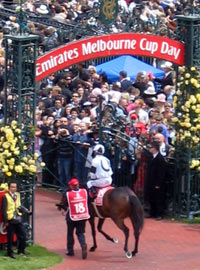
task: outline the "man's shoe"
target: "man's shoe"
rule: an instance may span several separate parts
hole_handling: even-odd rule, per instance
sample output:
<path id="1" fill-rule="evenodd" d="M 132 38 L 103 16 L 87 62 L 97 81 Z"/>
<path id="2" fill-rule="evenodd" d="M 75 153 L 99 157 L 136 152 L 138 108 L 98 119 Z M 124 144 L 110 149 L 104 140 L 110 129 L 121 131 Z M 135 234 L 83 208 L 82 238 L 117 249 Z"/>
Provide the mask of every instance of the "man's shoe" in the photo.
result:
<path id="1" fill-rule="evenodd" d="M 82 259 L 86 259 L 87 257 L 87 245 L 86 244 L 82 246 Z"/>
<path id="2" fill-rule="evenodd" d="M 31 254 L 27 251 L 25 250 L 23 251 L 18 251 L 18 254 L 21 255 L 26 255 L 26 256 Z"/>
<path id="3" fill-rule="evenodd" d="M 74 256 L 74 252 L 68 252 L 67 250 L 66 255 L 69 256 Z"/>
<path id="4" fill-rule="evenodd" d="M 9 257 L 13 259 L 17 259 L 16 258 L 14 254 L 8 254 Z"/>

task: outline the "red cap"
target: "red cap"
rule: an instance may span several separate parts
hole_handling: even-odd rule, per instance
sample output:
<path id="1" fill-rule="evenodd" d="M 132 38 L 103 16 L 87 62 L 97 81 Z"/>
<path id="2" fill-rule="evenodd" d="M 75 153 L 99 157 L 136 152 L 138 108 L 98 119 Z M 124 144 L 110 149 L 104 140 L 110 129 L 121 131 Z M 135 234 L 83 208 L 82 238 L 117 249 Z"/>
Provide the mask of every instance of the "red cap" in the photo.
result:
<path id="1" fill-rule="evenodd" d="M 131 112 L 130 119 L 132 120 L 136 120 L 138 117 L 137 113 L 133 112 L 132 114 Z"/>
<path id="2" fill-rule="evenodd" d="M 71 186 L 74 187 L 78 185 L 79 185 L 79 183 L 78 179 L 74 178 L 70 179 L 71 180 L 67 183 Z"/>

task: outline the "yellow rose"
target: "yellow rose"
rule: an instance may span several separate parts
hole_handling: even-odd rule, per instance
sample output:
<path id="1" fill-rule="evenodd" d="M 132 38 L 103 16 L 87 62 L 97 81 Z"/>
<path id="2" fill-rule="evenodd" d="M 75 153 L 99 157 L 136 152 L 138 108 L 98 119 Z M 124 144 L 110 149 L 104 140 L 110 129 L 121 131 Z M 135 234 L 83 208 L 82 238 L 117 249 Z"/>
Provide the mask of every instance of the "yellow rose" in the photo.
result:
<path id="1" fill-rule="evenodd" d="M 30 165 L 29 170 L 30 172 L 35 173 L 36 173 L 36 168 L 37 170 L 36 166 L 32 165 Z"/>
<path id="2" fill-rule="evenodd" d="M 176 123 L 177 121 L 178 123 L 178 118 L 177 117 L 173 117 L 172 120 L 172 122 Z"/>
<path id="3" fill-rule="evenodd" d="M 187 80 L 185 80 L 185 85 L 188 85 L 189 83 L 189 81 Z"/>
<path id="4" fill-rule="evenodd" d="M 197 69 L 195 67 L 191 67 L 190 69 L 191 71 L 195 71 Z"/>
<path id="5" fill-rule="evenodd" d="M 177 90 L 176 93 L 177 96 L 180 96 L 182 94 L 180 90 Z"/>
<path id="6" fill-rule="evenodd" d="M 12 174 L 9 170 L 7 173 L 6 171 L 6 175 L 9 177 L 13 175 Z"/>
<path id="7" fill-rule="evenodd" d="M 197 169 L 200 173 L 200 165 Z"/>
<path id="8" fill-rule="evenodd" d="M 190 78 L 190 74 L 188 73 L 186 73 L 185 76 L 185 78 Z"/>
<path id="9" fill-rule="evenodd" d="M 41 167 L 45 167 L 47 165 L 43 162 L 40 163 Z"/>
<path id="10" fill-rule="evenodd" d="M 185 125 L 188 129 L 189 128 L 191 127 L 191 123 L 185 123 Z"/>
<path id="11" fill-rule="evenodd" d="M 21 134 L 21 129 L 18 128 L 14 131 L 18 134 Z"/>
<path id="12" fill-rule="evenodd" d="M 20 152 L 17 150 L 15 152 L 14 150 L 14 155 L 18 156 Z"/>
<path id="13" fill-rule="evenodd" d="M 191 106 L 190 101 L 186 101 L 185 104 L 186 107 L 189 108 L 190 108 L 190 104 Z"/>
<path id="14" fill-rule="evenodd" d="M 34 159 L 38 159 L 39 155 L 38 153 L 34 153 Z"/>
<path id="15" fill-rule="evenodd" d="M 2 145 L 2 146 L 4 149 L 8 149 L 10 147 L 10 143 L 6 142 L 5 141 Z"/>
<path id="16" fill-rule="evenodd" d="M 17 126 L 17 121 L 13 120 L 11 123 L 11 127 L 13 127 Z"/>
<path id="17" fill-rule="evenodd" d="M 35 160 L 31 159 L 27 161 L 29 162 L 27 163 L 34 165 L 35 165 Z"/>
<path id="18" fill-rule="evenodd" d="M 23 148 L 23 150 L 27 150 L 28 149 L 27 146 L 24 145 Z"/>
<path id="19" fill-rule="evenodd" d="M 27 157 L 23 157 L 22 159 L 25 163 L 26 161 L 27 163 L 28 159 Z"/>
<path id="20" fill-rule="evenodd" d="M 15 171 L 18 173 L 22 173 L 23 171 L 23 170 L 22 166 L 18 165 L 19 166 L 15 166 Z"/>

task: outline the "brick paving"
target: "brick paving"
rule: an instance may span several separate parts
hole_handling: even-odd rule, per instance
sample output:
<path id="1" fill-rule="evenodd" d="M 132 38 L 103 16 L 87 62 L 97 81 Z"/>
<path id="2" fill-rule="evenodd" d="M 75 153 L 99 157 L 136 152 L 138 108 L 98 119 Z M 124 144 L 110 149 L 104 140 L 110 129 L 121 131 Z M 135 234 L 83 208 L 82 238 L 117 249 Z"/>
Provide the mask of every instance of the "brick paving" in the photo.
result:
<path id="1" fill-rule="evenodd" d="M 200 270 L 200 224 L 191 225 L 168 221 L 167 220 L 157 221 L 150 219 L 145 219 L 145 225 L 140 239 L 139 252 L 133 259 L 126 259 L 123 249 L 124 239 L 123 234 L 110 219 L 105 220 L 104 230 L 112 236 L 119 238 L 119 243 L 115 244 L 106 240 L 101 234 L 97 233 L 98 248 L 94 253 L 88 252 L 88 256 L 87 260 L 82 260 L 80 247 L 76 238 L 75 251 L 75 257 L 68 257 L 65 255 L 66 245 L 66 229 L 65 218 L 57 210 L 55 205 L 59 200 L 61 195 L 50 191 L 36 190 L 36 197 L 35 230 L 35 243 L 44 246 L 50 250 L 60 254 L 64 259 L 62 263 L 50 268 L 52 270 L 137 270 Z M 92 239 L 89 224 L 87 224 L 86 231 L 86 236 L 89 248 L 92 244 Z M 133 235 L 131 229 L 130 233 L 129 248 L 133 251 Z M 130 225 L 127 219 L 127 225 Z"/>

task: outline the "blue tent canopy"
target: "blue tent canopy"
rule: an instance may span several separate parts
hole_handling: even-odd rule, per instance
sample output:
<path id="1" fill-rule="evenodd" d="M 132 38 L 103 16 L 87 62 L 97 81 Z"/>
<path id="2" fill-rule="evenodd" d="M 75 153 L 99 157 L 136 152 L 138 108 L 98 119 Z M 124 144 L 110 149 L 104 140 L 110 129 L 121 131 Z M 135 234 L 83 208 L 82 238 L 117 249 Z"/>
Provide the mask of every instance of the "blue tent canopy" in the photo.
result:
<path id="1" fill-rule="evenodd" d="M 137 73 L 142 71 L 151 72 L 154 76 L 154 77 L 162 79 L 164 75 L 164 71 L 155 67 L 135 58 L 135 57 L 128 55 L 123 55 L 112 60 L 96 66 L 97 73 L 100 74 L 104 71 L 106 73 L 108 77 L 109 83 L 112 83 L 116 81 L 119 81 L 119 75 L 120 71 L 125 71 L 127 72 L 127 76 L 130 77 L 131 81 L 134 81 L 135 77 L 136 77 Z"/>

